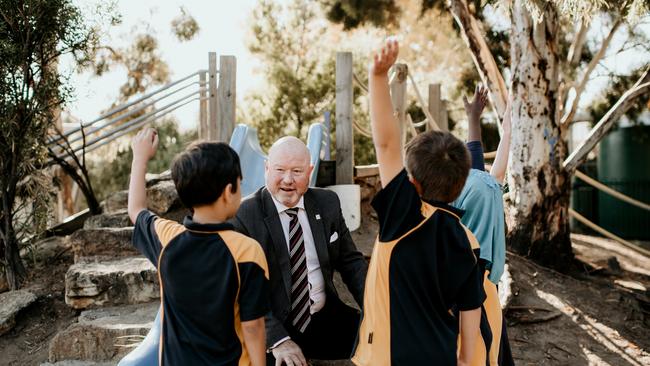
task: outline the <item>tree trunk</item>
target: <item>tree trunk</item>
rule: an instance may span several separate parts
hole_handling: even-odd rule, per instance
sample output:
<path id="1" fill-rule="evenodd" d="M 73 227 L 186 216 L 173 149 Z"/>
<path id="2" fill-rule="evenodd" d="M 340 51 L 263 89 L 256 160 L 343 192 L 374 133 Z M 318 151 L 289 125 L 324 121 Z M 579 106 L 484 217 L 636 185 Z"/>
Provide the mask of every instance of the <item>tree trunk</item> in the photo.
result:
<path id="1" fill-rule="evenodd" d="M 515 0 L 512 12 L 511 38 L 512 88 L 513 97 L 511 155 L 509 161 L 509 182 L 510 191 L 507 213 L 509 226 L 508 243 L 510 248 L 545 265 L 565 270 L 573 258 L 570 242 L 568 214 L 570 178 L 563 168 L 562 163 L 567 154 L 567 146 L 560 124 L 560 117 L 557 103 L 558 81 L 557 13 L 555 7 L 547 2 L 545 6 L 544 17 L 539 23 L 535 22 L 521 0 Z"/>
<path id="2" fill-rule="evenodd" d="M 15 290 L 19 289 L 22 282 L 25 278 L 27 273 L 23 262 L 20 256 L 17 240 L 11 219 L 4 219 L 2 225 L 3 225 L 1 243 L 0 247 L 4 248 L 4 269 L 6 276 L 6 280 L 8 285 L 11 290 Z"/>

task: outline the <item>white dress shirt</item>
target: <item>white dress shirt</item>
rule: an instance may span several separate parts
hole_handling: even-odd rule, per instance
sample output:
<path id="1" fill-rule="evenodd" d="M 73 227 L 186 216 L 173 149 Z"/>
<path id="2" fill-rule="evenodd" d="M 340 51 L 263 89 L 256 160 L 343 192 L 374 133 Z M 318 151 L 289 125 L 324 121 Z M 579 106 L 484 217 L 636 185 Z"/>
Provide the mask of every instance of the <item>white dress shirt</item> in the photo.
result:
<path id="1" fill-rule="evenodd" d="M 326 298 L 324 278 L 321 269 L 315 246 L 313 237 L 307 214 L 304 205 L 304 197 L 301 197 L 299 201 L 293 208 L 299 208 L 297 216 L 302 229 L 304 242 L 308 274 L 309 292 L 312 303 L 310 307 L 310 313 L 313 314 L 321 310 L 325 304 Z M 288 252 L 290 252 L 289 243 L 289 228 L 291 217 L 285 212 L 288 208 L 273 197 L 273 201 L 277 209 L 282 225 Z"/>

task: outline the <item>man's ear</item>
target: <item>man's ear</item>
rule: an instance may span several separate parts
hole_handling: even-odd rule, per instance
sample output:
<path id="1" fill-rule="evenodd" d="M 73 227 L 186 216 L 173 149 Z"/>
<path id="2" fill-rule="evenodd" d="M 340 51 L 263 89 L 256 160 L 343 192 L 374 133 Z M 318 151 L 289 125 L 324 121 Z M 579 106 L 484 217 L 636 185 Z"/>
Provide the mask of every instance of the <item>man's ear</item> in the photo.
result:
<path id="1" fill-rule="evenodd" d="M 312 171 L 313 173 L 314 165 L 310 164 L 309 168 L 308 169 L 308 176 L 311 177 Z"/>
<path id="2" fill-rule="evenodd" d="M 409 180 L 414 186 L 419 195 L 422 195 L 422 187 L 420 183 L 411 176 L 409 174 Z"/>

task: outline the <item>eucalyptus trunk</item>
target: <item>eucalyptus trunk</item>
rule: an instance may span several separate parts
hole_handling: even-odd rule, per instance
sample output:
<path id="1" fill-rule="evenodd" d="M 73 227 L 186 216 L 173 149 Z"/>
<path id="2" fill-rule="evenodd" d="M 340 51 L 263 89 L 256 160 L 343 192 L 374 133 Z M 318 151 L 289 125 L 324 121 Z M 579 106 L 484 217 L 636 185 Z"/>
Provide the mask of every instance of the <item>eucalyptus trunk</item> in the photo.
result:
<path id="1" fill-rule="evenodd" d="M 512 93 L 514 95 L 512 109 L 512 139 L 509 163 L 509 177 L 508 182 L 510 189 L 507 208 L 507 215 L 509 227 L 508 244 L 511 249 L 540 263 L 560 269 L 565 269 L 573 259 L 570 241 L 570 231 L 568 217 L 570 178 L 561 165 L 567 154 L 567 143 L 561 126 L 558 105 L 558 38 L 557 9 L 550 3 L 546 3 L 543 16 L 539 21 L 532 18 L 523 0 L 515 0 L 512 8 L 511 45 Z"/>

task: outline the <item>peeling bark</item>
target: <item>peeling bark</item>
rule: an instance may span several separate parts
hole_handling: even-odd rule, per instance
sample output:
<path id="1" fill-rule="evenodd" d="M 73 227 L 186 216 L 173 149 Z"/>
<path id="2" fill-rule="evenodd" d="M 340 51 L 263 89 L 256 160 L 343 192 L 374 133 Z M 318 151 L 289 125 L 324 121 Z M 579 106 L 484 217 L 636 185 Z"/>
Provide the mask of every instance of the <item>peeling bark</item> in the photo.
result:
<path id="1" fill-rule="evenodd" d="M 557 103 L 558 85 L 558 62 L 557 37 L 558 29 L 556 8 L 550 3 L 546 5 L 543 19 L 537 24 L 520 0 L 515 0 L 512 11 L 511 39 L 512 81 L 513 104 L 512 109 L 512 147 L 509 162 L 509 182 L 510 191 L 507 213 L 509 226 L 508 243 L 510 248 L 547 266 L 564 269 L 571 263 L 573 256 L 570 243 L 568 214 L 570 183 L 570 178 L 561 165 L 567 154 L 567 146 L 563 130 L 560 125 L 560 117 Z"/>

